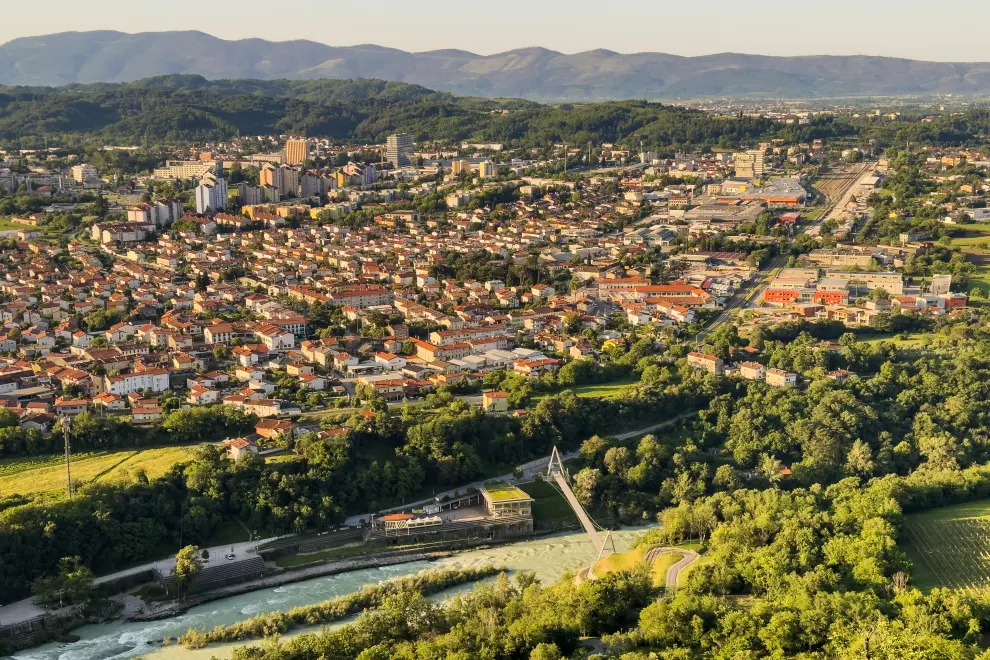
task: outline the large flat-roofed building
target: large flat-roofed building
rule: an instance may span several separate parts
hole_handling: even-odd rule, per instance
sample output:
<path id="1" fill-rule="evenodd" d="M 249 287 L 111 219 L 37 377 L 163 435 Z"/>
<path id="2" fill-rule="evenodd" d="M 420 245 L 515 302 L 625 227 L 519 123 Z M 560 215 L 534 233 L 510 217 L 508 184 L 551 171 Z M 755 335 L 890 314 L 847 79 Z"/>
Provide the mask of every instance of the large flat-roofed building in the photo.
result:
<path id="1" fill-rule="evenodd" d="M 503 483 L 485 485 L 481 491 L 489 513 L 492 517 L 531 516 L 533 499 L 518 487 Z"/>
<path id="2" fill-rule="evenodd" d="M 412 135 L 405 133 L 400 133 L 388 136 L 386 147 L 386 158 L 395 168 L 409 166 L 411 163 L 411 158 L 413 151 L 413 139 Z"/>
<path id="3" fill-rule="evenodd" d="M 903 274 L 894 272 L 862 272 L 828 271 L 825 278 L 840 278 L 848 281 L 850 288 L 856 290 L 869 290 L 882 289 L 888 293 L 897 296 L 904 294 Z"/>
<path id="4" fill-rule="evenodd" d="M 870 266 L 876 263 L 874 253 L 855 250 L 833 249 L 814 249 L 803 258 L 812 263 L 827 267 L 853 267 L 860 268 Z"/>
<path id="5" fill-rule="evenodd" d="M 811 280 L 813 281 L 818 279 L 819 275 L 819 269 L 815 268 L 783 268 L 779 273 L 777 279 L 785 280 L 796 279 Z"/>
<path id="6" fill-rule="evenodd" d="M 164 168 L 156 168 L 153 173 L 153 178 L 158 179 L 177 179 L 186 180 L 194 178 L 199 178 L 216 167 L 216 161 L 191 161 L 167 160 Z"/>

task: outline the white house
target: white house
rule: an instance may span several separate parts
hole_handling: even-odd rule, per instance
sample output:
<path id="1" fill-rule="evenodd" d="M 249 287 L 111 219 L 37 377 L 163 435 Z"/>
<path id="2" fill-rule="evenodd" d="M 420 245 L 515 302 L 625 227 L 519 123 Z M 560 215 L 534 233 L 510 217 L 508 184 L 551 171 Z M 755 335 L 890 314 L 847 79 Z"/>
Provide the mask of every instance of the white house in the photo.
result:
<path id="1" fill-rule="evenodd" d="M 399 370 L 405 367 L 407 363 L 406 359 L 400 356 L 391 353 L 379 352 L 374 355 L 374 362 L 380 364 L 388 370 Z"/>
<path id="2" fill-rule="evenodd" d="M 104 390 L 112 394 L 121 395 L 126 395 L 143 390 L 154 392 L 162 392 L 169 389 L 169 371 L 165 369 L 153 369 L 139 372 L 113 376 L 104 376 Z"/>

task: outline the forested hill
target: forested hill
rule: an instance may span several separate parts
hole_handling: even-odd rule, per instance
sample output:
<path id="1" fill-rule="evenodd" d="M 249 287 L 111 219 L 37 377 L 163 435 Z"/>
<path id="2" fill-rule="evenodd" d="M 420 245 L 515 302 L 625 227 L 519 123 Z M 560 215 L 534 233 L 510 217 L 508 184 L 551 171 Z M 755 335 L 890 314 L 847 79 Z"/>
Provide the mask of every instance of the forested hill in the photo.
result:
<path id="1" fill-rule="evenodd" d="M 567 54 L 536 46 L 487 55 L 451 49 L 411 52 L 369 44 L 341 47 L 303 40 L 277 42 L 260 39 L 226 40 L 198 31 L 174 31 L 133 34 L 111 31 L 61 33 L 22 38 L 0 45 L 0 83 L 36 85 L 100 82 L 127 82 L 165 73 L 199 74 L 211 79 L 233 78 L 296 79 L 378 78 L 411 83 L 463 95 L 520 97 L 542 101 L 709 98 L 751 96 L 795 98 L 937 94 L 987 94 L 990 90 L 990 63 L 928 62 L 877 56 L 831 56 L 779 57 L 726 53 L 691 57 L 645 52 L 625 54 L 601 49 Z M 828 39 L 821 39 L 822 50 L 828 50 Z M 759 40 L 753 40 L 754 48 L 764 47 Z"/>
<path id="2" fill-rule="evenodd" d="M 293 134 L 352 142 L 381 142 L 388 134 L 400 131 L 412 133 L 417 141 L 470 139 L 524 146 L 547 146 L 557 141 L 575 144 L 641 140 L 650 148 L 715 145 L 732 146 L 781 128 L 768 120 L 742 117 L 718 118 L 702 112 L 641 101 L 627 101 L 596 104 L 548 106 L 514 99 L 495 100 L 455 96 L 412 85 L 374 80 L 231 80 L 209 81 L 199 76 L 173 75 L 150 78 L 128 84 L 76 84 L 57 88 L 35 87 L 0 87 L 0 144 L 21 148 L 40 145 L 46 137 L 50 144 L 89 140 L 117 144 L 167 143 L 223 139 L 238 135 Z M 785 129 L 803 133 L 787 137 L 825 137 L 845 129 L 821 121 L 812 125 Z"/>

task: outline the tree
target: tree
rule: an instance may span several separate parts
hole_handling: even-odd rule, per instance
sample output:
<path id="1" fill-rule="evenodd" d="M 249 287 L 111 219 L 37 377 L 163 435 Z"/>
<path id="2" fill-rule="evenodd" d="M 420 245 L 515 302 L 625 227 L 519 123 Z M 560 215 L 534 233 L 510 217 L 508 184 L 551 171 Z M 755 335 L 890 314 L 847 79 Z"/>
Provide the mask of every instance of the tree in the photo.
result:
<path id="1" fill-rule="evenodd" d="M 859 476 L 868 477 L 873 473 L 874 469 L 873 455 L 869 445 L 859 438 L 853 444 L 847 457 L 846 466 L 846 471 L 850 474 Z"/>
<path id="2" fill-rule="evenodd" d="M 582 504 L 589 505 L 594 501 L 597 491 L 602 479 L 602 474 L 600 470 L 594 469 L 584 468 L 577 473 L 574 477 L 574 486 L 575 494 Z"/>
<path id="3" fill-rule="evenodd" d="M 176 555 L 176 564 L 172 573 L 172 585 L 176 596 L 181 599 L 185 598 L 203 567 L 203 560 L 199 547 L 190 545 L 181 549 Z"/>
<path id="4" fill-rule="evenodd" d="M 60 606 L 85 602 L 92 596 L 94 579 L 92 570 L 82 564 L 79 556 L 61 558 L 59 565 L 59 573 L 52 577 L 45 577 L 37 579 L 33 586 L 37 604 L 46 606 L 58 604 Z"/>
<path id="5" fill-rule="evenodd" d="M 534 648 L 530 654 L 530 660 L 559 660 L 563 657 L 558 647 L 552 643 L 540 643 Z"/>

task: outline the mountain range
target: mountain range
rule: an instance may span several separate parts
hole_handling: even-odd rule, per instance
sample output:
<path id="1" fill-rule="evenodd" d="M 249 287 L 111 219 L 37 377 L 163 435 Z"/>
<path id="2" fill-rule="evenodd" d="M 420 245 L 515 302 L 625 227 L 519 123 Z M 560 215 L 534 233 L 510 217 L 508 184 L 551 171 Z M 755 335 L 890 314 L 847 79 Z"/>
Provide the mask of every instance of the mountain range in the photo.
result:
<path id="1" fill-rule="evenodd" d="M 71 32 L 16 39 L 0 46 L 0 85 L 47 86 L 97 82 L 127 82 L 164 74 L 198 74 L 210 79 L 248 78 L 265 79 L 373 78 L 411 83 L 460 95 L 521 98 L 544 102 L 642 98 L 659 99 L 759 96 L 781 98 L 849 97 L 948 94 L 990 95 L 990 63 L 946 63 L 871 56 L 776 57 L 727 53 L 695 57 L 653 53 L 622 54 L 602 49 L 569 55 L 536 47 L 483 56 L 460 50 L 441 50 L 414 53 L 373 45 L 337 47 L 306 40 L 275 42 L 258 39 L 227 41 L 198 31 L 127 33 L 112 31 Z"/>

